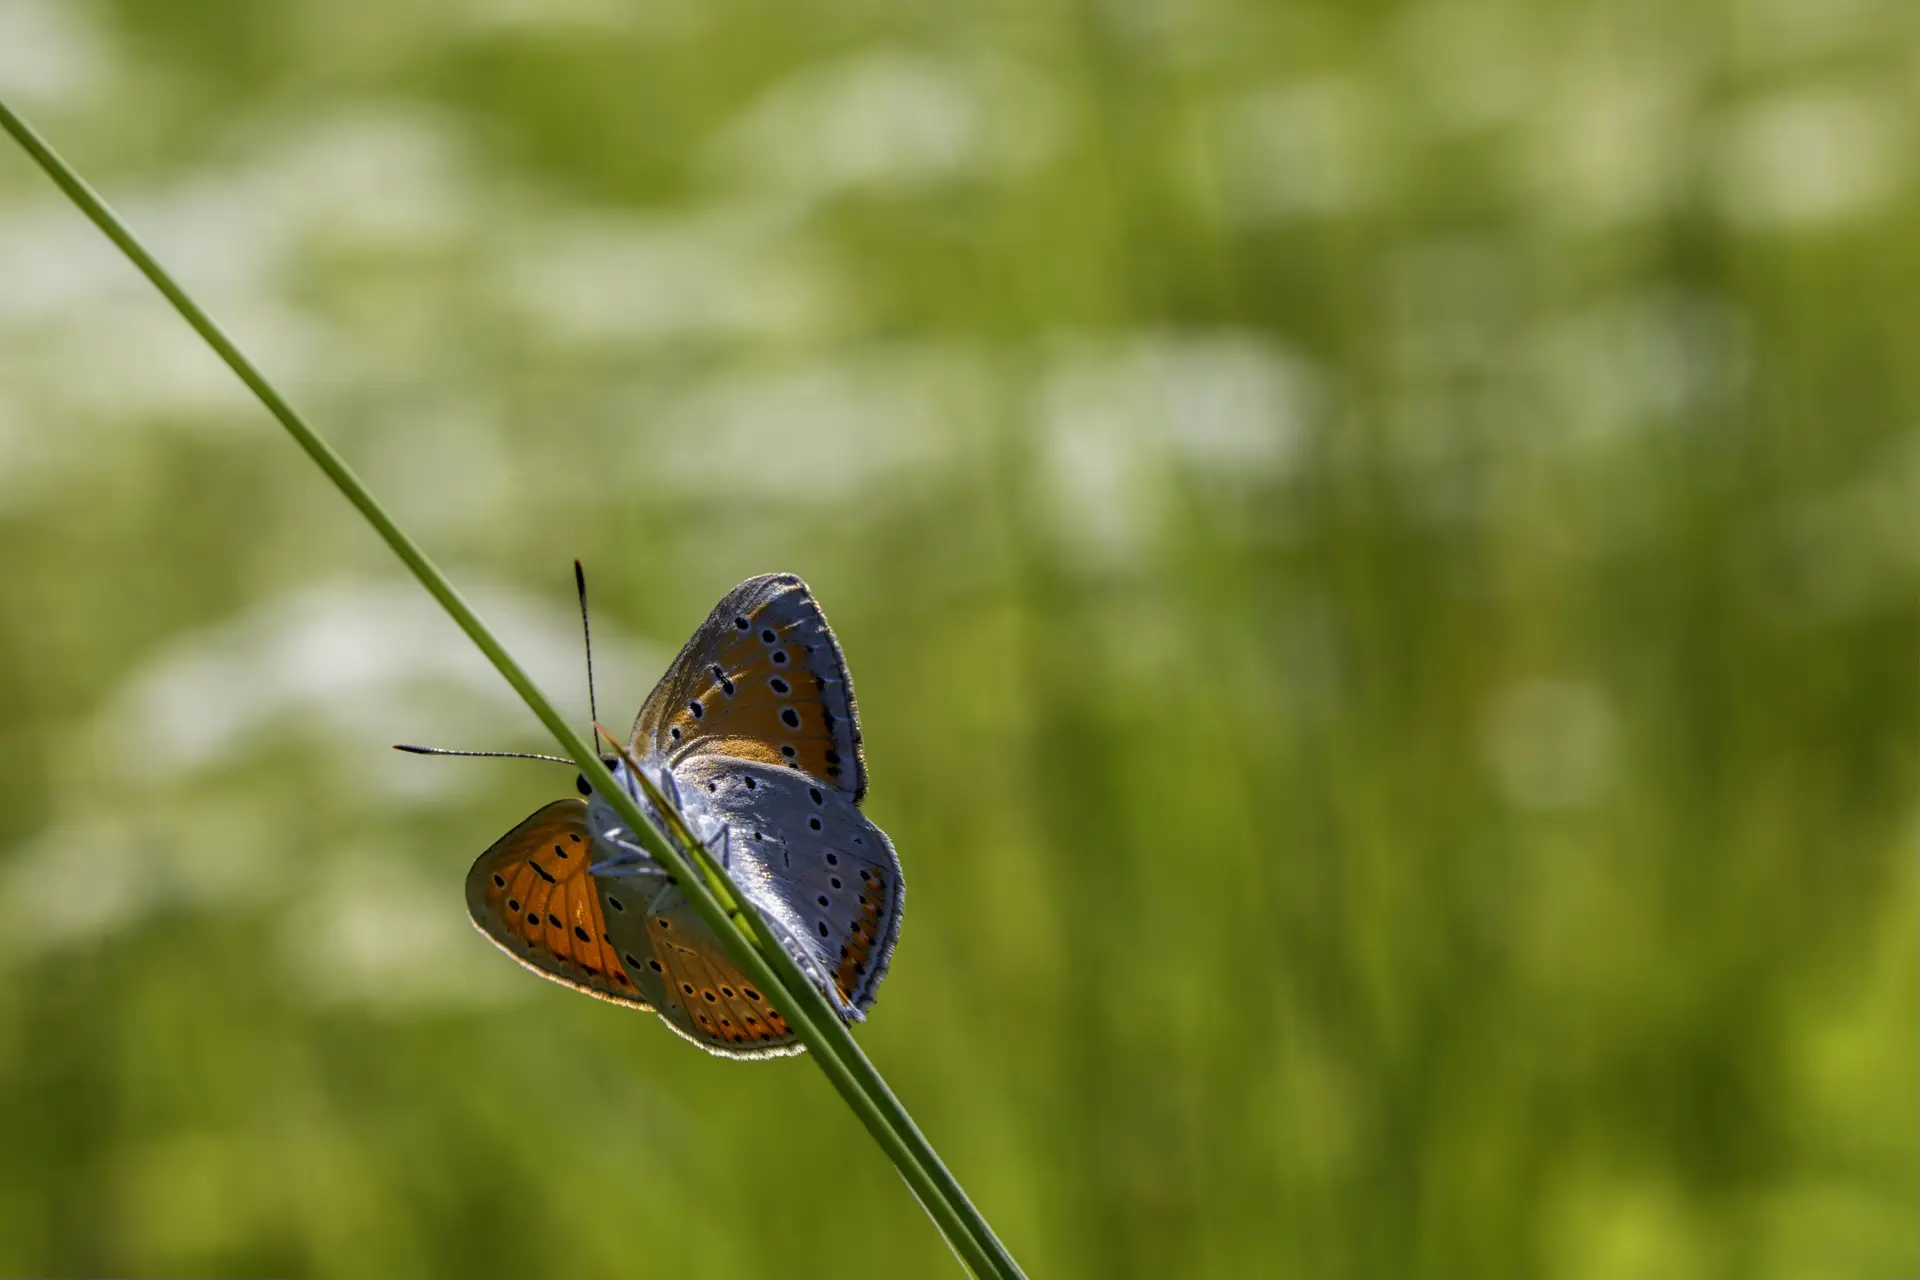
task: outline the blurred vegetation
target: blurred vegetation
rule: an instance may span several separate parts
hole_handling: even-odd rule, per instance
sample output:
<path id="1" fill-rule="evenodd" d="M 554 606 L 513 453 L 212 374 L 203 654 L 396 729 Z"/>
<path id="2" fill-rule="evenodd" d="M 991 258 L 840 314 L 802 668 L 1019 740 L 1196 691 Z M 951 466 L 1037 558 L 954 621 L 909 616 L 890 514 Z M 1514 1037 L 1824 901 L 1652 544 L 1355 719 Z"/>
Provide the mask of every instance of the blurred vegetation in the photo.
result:
<path id="1" fill-rule="evenodd" d="M 900 952 L 862 1041 L 1033 1275 L 1890 1276 L 1919 1264 L 1915 819 L 1920 463 L 1915 11 L 1894 3 L 1256 5 L 1245 0 L 1122 0 L 993 8 L 599 0 L 0 0 L 0 91 L 43 127 L 348 455 L 555 692 L 583 710 L 567 560 L 595 574 L 604 716 L 625 715 L 715 597 L 752 571 L 806 574 L 848 649 L 872 757 L 870 811 L 900 847 L 911 890 Z M 458 884 L 473 855 L 566 782 L 538 765 L 394 758 L 389 741 L 537 747 L 534 727 L 379 545 L 131 271 L 19 156 L 0 160 L 0 1163 L 0 1274 L 570 1275 L 944 1274 L 939 1238 L 811 1064 L 710 1061 L 654 1024 L 521 974 L 466 928 Z"/>

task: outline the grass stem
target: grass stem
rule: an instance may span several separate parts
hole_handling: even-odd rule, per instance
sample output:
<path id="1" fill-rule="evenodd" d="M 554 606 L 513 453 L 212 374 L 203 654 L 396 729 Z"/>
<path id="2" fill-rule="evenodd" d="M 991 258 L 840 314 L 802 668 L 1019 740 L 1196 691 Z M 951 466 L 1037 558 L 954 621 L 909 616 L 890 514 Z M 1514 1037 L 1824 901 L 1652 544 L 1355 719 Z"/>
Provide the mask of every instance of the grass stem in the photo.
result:
<path id="1" fill-rule="evenodd" d="M 668 869 L 744 971 L 767 992 L 783 991 L 786 1018 L 826 1075 L 897 1168 L 965 1266 L 983 1280 L 1015 1280 L 1023 1274 L 845 1027 L 827 998 L 808 981 L 748 903 L 732 894 L 725 903 L 714 889 L 725 889 L 724 877 L 710 884 L 708 874 L 717 872 L 699 845 L 664 839 L 615 780 L 589 743 L 575 732 L 438 567 L 388 513 L 337 452 L 300 415 L 226 333 L 168 273 L 103 200 L 32 127 L 0 101 L 0 124 L 74 203 L 132 262 L 227 364 L 362 515 L 503 676 L 648 849 Z M 704 861 L 697 875 L 689 859 Z"/>

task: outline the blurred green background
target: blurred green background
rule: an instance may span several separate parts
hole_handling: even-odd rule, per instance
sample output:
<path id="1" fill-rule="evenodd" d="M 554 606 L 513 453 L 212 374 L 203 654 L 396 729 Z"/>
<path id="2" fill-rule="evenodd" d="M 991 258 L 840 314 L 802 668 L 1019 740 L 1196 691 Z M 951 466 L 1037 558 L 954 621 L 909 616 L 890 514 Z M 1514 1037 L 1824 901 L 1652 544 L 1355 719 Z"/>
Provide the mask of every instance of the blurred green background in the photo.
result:
<path id="1" fill-rule="evenodd" d="M 963 9 L 841 0 L 0 0 L 0 90 L 46 130 L 357 466 L 564 703 L 585 718 L 567 562 L 583 556 L 596 583 L 603 716 L 622 723 L 710 603 L 750 572 L 804 573 L 839 631 L 862 699 L 876 819 L 898 842 L 910 890 L 900 952 L 862 1041 L 1034 1276 L 1896 1277 L 1920 1268 L 1917 795 L 1920 772 L 1920 11 L 1896 0 L 1582 4 L 1051 0 Z M 537 726 L 332 490 L 126 264 L 10 146 L 0 179 L 0 1275 L 585 1276 L 954 1275 L 933 1228 L 812 1064 L 712 1061 L 655 1023 L 532 979 L 467 928 L 459 885 L 473 856 L 571 780 L 543 765 L 396 757 L 391 741 L 538 750 Z"/>

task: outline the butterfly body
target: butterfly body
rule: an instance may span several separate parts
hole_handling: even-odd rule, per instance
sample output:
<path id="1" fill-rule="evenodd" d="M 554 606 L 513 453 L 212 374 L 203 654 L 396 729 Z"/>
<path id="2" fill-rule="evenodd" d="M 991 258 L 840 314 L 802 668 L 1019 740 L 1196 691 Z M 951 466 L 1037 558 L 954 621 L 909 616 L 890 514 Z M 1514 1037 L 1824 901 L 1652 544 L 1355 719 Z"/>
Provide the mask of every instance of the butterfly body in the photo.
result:
<path id="1" fill-rule="evenodd" d="M 898 859 L 886 835 L 858 810 L 867 782 L 853 693 L 837 641 L 804 583 L 792 575 L 765 575 L 742 583 L 721 600 L 669 668 L 637 716 L 630 752 L 798 964 L 849 1021 L 862 1018 L 887 967 L 899 929 L 903 890 Z M 488 938 L 534 972 L 606 1000 L 657 1012 L 675 1031 L 722 1056 L 759 1058 L 801 1050 L 779 1009 L 738 968 L 664 868 L 652 859 L 603 798 L 587 790 L 586 799 L 556 800 L 522 822 L 476 860 L 466 883 L 470 915 Z M 615 778 L 656 824 L 661 823 L 623 762 L 614 760 Z"/>

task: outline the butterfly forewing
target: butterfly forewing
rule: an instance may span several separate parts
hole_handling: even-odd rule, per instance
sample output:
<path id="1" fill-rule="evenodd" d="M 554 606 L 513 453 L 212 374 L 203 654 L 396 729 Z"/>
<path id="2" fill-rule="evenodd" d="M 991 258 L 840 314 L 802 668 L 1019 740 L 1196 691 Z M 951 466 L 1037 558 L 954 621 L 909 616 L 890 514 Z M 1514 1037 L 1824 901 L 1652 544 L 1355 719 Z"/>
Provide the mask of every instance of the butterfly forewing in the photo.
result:
<path id="1" fill-rule="evenodd" d="M 773 574 L 747 580 L 723 598 L 685 646 L 642 708 L 634 728 L 633 747 L 638 754 L 656 752 L 673 764 L 697 754 L 732 756 L 796 769 L 857 803 L 864 797 L 866 778 L 854 693 L 837 640 L 806 584 L 794 574 Z"/>
<path id="2" fill-rule="evenodd" d="M 794 769 L 704 753 L 684 761 L 675 771 L 684 788 L 694 791 L 728 827 L 726 846 L 729 875 L 770 921 L 783 924 L 803 965 L 827 974 L 845 1001 L 862 1012 L 872 1004 L 876 986 L 885 975 L 900 926 L 904 890 L 899 863 L 888 837 L 844 796 Z"/>
<path id="3" fill-rule="evenodd" d="M 644 1009 L 651 1007 L 619 959 L 607 929 L 601 884 L 587 871 L 592 858 L 585 803 L 570 797 L 544 806 L 510 831 L 477 859 L 466 878 L 467 904 L 474 923 L 491 940 L 520 963 L 546 977 L 604 999 Z"/>

